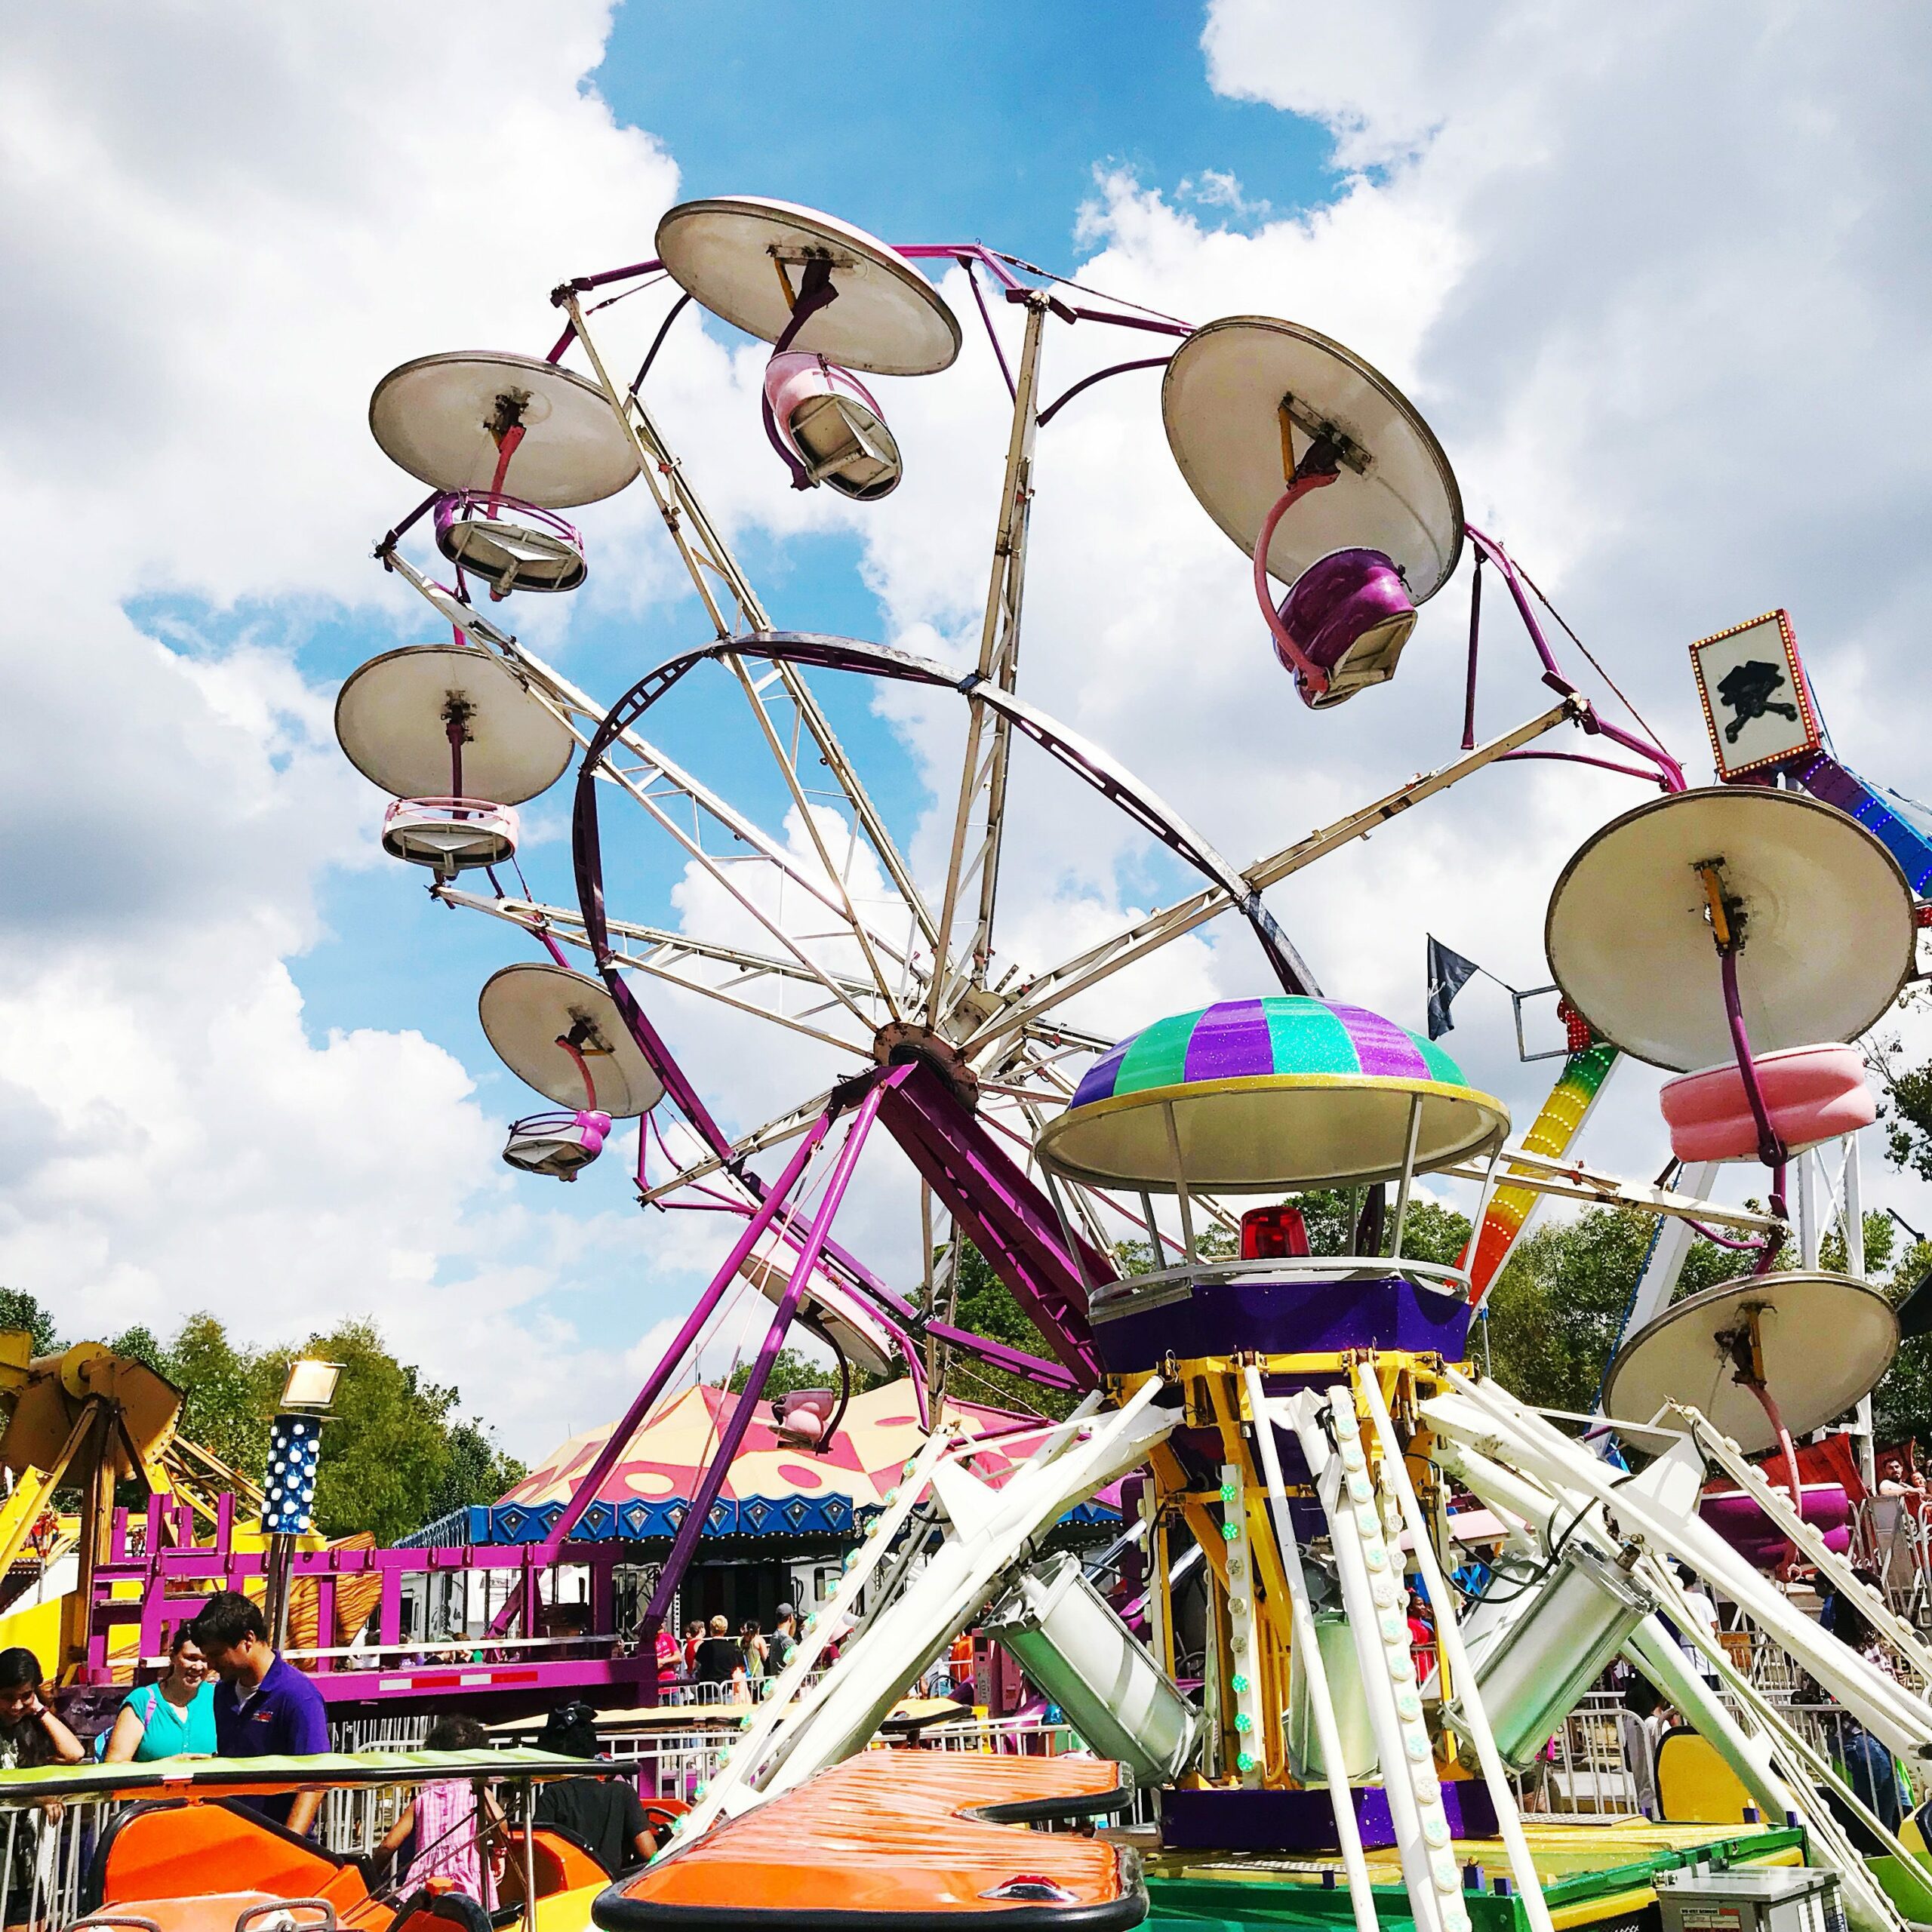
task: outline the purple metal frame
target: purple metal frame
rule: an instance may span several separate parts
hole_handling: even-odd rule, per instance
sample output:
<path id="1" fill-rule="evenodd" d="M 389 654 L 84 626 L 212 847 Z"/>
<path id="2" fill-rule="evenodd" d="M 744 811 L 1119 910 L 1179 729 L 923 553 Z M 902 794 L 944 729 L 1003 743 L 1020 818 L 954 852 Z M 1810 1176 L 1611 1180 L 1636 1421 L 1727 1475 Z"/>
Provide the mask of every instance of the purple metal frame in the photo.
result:
<path id="1" fill-rule="evenodd" d="M 1543 668 L 1542 681 L 1562 696 L 1574 695 L 1577 688 L 1559 667 L 1531 604 L 1525 581 L 1504 546 L 1472 525 L 1464 525 L 1479 561 L 1486 558 L 1501 574 Z M 1668 752 L 1602 719 L 1592 706 L 1581 721 L 1586 734 L 1602 736 L 1654 767 L 1665 790 L 1679 792 L 1689 788 L 1683 768 Z M 1466 749 L 1473 723 L 1480 601 L 1479 592 L 1472 594 L 1470 651 L 1466 712 Z M 1546 758 L 1574 758 L 1574 754 L 1543 753 Z M 1627 771 L 1628 768 L 1611 765 L 1607 768 Z"/>
<path id="2" fill-rule="evenodd" d="M 83 1680 L 102 1684 L 112 1678 L 113 1632 L 136 1625 L 139 1657 L 159 1655 L 169 1630 L 203 1604 L 209 1585 L 239 1590 L 263 1576 L 268 1552 L 235 1547 L 235 1499 L 226 1493 L 219 1497 L 212 1543 L 194 1545 L 192 1513 L 186 1503 L 159 1494 L 149 1497 L 145 1513 L 145 1549 L 134 1554 L 128 1534 L 129 1512 L 115 1510 L 108 1559 L 97 1571 Z M 337 1590 L 344 1579 L 379 1577 L 375 1651 L 395 1657 L 408 1654 L 401 1624 L 405 1577 L 469 1570 L 514 1573 L 521 1584 L 512 1599 L 527 1605 L 537 1599 L 540 1574 L 556 1561 L 588 1567 L 591 1581 L 590 1616 L 595 1632 L 608 1632 L 614 1614 L 614 1569 L 625 1554 L 621 1543 L 603 1542 L 553 1546 L 483 1545 L 416 1549 L 336 1549 L 292 1553 L 291 1578 L 316 1586 L 321 1629 L 334 1631 Z M 654 1657 L 570 1657 L 534 1652 L 479 1661 L 375 1665 L 359 1658 L 316 1658 L 312 1680 L 331 1706 L 355 1706 L 395 1697 L 512 1695 L 537 1703 L 564 1690 L 612 1688 L 629 1699 L 656 1678 Z"/>
<path id="3" fill-rule="evenodd" d="M 616 740 L 698 665 L 735 656 L 914 683 L 976 697 L 1004 715 L 1011 724 L 1229 896 L 1252 928 L 1285 992 L 1316 994 L 1319 989 L 1304 961 L 1238 870 L 1158 797 L 1102 749 L 1023 700 L 971 673 L 962 678 L 943 664 L 894 648 L 825 633 L 756 632 L 713 641 L 665 660 L 618 699 L 586 750 L 579 773 L 574 823 L 577 884 L 594 956 L 608 962 L 608 918 L 604 906 L 594 771 Z M 713 1152 L 726 1155 L 729 1145 L 712 1142 Z"/>
<path id="4" fill-rule="evenodd" d="M 697 1546 L 708 1515 L 719 1494 L 761 1398 L 765 1383 L 850 1183 L 858 1157 L 885 1097 L 911 1070 L 893 1069 L 874 1078 L 851 1121 L 805 1240 L 743 1389 L 740 1392 L 698 1488 L 684 1518 L 641 1622 L 639 1647 L 654 1654 L 655 1641 Z"/>

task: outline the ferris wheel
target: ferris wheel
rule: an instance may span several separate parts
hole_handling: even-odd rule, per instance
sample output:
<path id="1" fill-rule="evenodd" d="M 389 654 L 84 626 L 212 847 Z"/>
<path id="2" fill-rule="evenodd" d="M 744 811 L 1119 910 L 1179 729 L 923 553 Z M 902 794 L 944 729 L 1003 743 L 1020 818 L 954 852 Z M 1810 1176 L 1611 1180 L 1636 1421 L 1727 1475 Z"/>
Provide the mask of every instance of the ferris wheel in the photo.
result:
<path id="1" fill-rule="evenodd" d="M 638 1196 L 647 1207 L 727 1211 L 741 1223 L 728 1255 L 611 1440 L 613 1460 L 739 1281 L 777 1304 L 746 1392 L 718 1448 L 719 1480 L 792 1324 L 817 1334 L 850 1368 L 909 1371 L 924 1415 L 951 1361 L 984 1363 L 1069 1392 L 1101 1383 L 1090 1306 L 1118 1281 L 1117 1244 L 1146 1244 L 1155 1272 L 1217 1226 L 1247 1260 L 1239 1183 L 1188 1186 L 1181 1118 L 1168 1108 L 1180 1232 L 1103 1157 L 1081 1169 L 1035 1159 L 1043 1134 L 1126 1051 L 1069 1017 L 1081 997 L 1217 918 L 1246 923 L 1263 989 L 1321 1018 L 1367 1075 L 1371 1037 L 1404 1094 L 1429 1082 L 1421 1042 L 1330 996 L 1263 901 L 1269 888 L 1558 728 L 1583 731 L 1618 755 L 1580 755 L 1672 792 L 1685 780 L 1663 747 L 1604 718 L 1560 669 L 1540 622 L 1538 596 L 1502 545 L 1467 526 L 1448 457 L 1397 387 L 1350 350 L 1295 321 L 1251 315 L 1193 325 L 1095 291 L 979 243 L 892 246 L 829 215 L 744 197 L 690 202 L 663 216 L 651 259 L 565 282 L 552 295 L 566 325 L 549 354 L 437 353 L 403 365 L 377 385 L 369 415 L 376 440 L 429 491 L 376 551 L 452 627 L 450 641 L 385 653 L 349 678 L 336 716 L 345 752 L 391 798 L 381 835 L 390 853 L 432 871 L 435 897 L 515 928 L 527 950 L 481 989 L 482 1027 L 505 1063 L 552 1106 L 513 1126 L 505 1158 L 530 1173 L 572 1181 L 602 1153 L 617 1120 L 638 1120 Z M 1164 443 L 1203 509 L 1243 555 L 1267 644 L 1312 712 L 1391 679 L 1423 604 L 1474 549 L 1467 715 L 1447 758 L 1270 854 L 1231 860 L 1130 770 L 1022 695 L 1021 649 L 1032 505 L 1051 484 L 1051 425 L 1078 395 L 1118 374 L 1160 368 L 1159 423 L 1147 412 L 1149 459 Z M 767 609 L 654 414 L 651 374 L 667 336 L 691 303 L 769 344 L 761 429 L 795 488 L 826 488 L 862 505 L 891 492 L 909 463 L 866 377 L 945 380 L 968 336 L 924 263 L 962 273 L 1011 407 L 977 657 L 966 671 L 875 643 L 785 629 Z M 1128 819 L 1194 875 L 1184 894 L 1057 960 L 1013 958 L 1001 948 L 1002 852 L 1029 829 L 1009 811 L 1016 758 L 1048 760 Z M 561 513 L 641 484 L 690 577 L 712 635 L 651 667 L 606 703 L 577 688 L 490 612 L 520 595 L 568 592 L 586 577 L 584 541 Z M 961 747 L 943 872 L 918 878 L 823 701 L 835 680 L 916 686 L 956 707 Z M 660 988 L 715 1003 L 744 1027 L 805 1040 L 830 1056 L 832 1078 L 747 1131 L 731 1134 L 667 1036 Z M 863 1146 L 880 1128 L 917 1173 L 924 1280 L 894 1284 L 838 1240 L 834 1220 Z M 1478 743 L 1472 726 L 1484 570 L 1506 589 L 1537 654 L 1542 702 L 1521 724 Z M 572 765 L 573 904 L 510 891 L 521 806 L 562 780 Z M 968 1333 L 952 1321 L 948 1275 L 964 1241 L 983 1254 L 1046 1340 L 1044 1359 Z M 1383 1186 L 1416 1171 L 1424 1106 L 1411 1094 L 1392 1130 L 1380 1118 L 1321 1168 L 1355 1184 L 1379 1232 Z M 631 916 L 611 887 L 647 845 L 703 885 L 678 930 Z M 591 321 L 612 288 L 663 306 L 635 377 L 611 366 Z M 1140 351 L 1049 394 L 1048 346 L 1075 323 L 1128 331 Z M 1434 1163 L 1484 1159 L 1487 1208 L 1506 1124 L 1477 1107 Z M 1468 1294 L 1470 1266 L 1401 1262 L 1397 1263 L 1448 1293 Z M 808 1443 L 836 1423 L 819 1403 L 781 1418 Z M 593 1469 L 552 1534 L 561 1542 L 602 1479 Z M 1009 360 L 993 306 L 1018 311 L 1021 340 Z M 677 720 L 696 705 L 707 727 L 684 749 Z"/>

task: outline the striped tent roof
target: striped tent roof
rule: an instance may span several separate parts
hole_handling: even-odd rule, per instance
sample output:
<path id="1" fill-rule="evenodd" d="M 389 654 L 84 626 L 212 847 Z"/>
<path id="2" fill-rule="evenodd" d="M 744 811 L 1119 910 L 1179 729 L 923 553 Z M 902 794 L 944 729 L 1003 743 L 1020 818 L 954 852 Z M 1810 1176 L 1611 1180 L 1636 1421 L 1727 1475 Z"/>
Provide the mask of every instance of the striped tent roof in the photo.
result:
<path id="1" fill-rule="evenodd" d="M 709 1534 L 773 1535 L 848 1534 L 879 1506 L 925 1437 L 918 1423 L 909 1380 L 902 1379 L 852 1397 L 840 1429 L 822 1451 L 803 1450 L 780 1442 L 771 1405 L 760 1403 L 706 1526 Z M 577 1533 L 586 1540 L 674 1535 L 740 1398 L 710 1384 L 686 1389 L 645 1423 L 601 1486 Z M 614 1424 L 607 1424 L 561 1444 L 487 1513 L 491 1541 L 540 1540 L 602 1451 Z M 978 1454 L 970 1466 L 996 1486 L 1038 1444 L 1022 1435 Z M 974 1435 L 1010 1429 L 1027 1418 L 992 1407 L 948 1401 L 945 1414 Z M 1074 1513 L 1074 1521 L 1111 1521 L 1112 1511 L 1088 1504 Z"/>
<path id="2" fill-rule="evenodd" d="M 1297 995 L 1277 995 L 1220 1003 L 1156 1022 L 1120 1043 L 1087 1071 L 1071 1103 L 1075 1109 L 1109 1097 L 1179 1084 L 1272 1075 L 1359 1075 L 1425 1080 L 1460 1086 L 1468 1084 L 1457 1063 L 1435 1044 L 1358 1005 Z"/>

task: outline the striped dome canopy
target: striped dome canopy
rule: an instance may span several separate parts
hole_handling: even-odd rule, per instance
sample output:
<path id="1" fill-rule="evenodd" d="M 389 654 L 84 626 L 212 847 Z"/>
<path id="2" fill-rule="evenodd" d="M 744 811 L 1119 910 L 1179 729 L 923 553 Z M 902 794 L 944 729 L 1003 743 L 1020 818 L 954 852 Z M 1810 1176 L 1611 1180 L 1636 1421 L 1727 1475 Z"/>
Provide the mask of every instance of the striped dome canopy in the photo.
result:
<path id="1" fill-rule="evenodd" d="M 1171 1192 L 1180 1180 L 1192 1189 L 1241 1192 L 1369 1183 L 1398 1177 L 1404 1166 L 1414 1114 L 1416 1171 L 1426 1171 L 1493 1149 L 1508 1134 L 1508 1114 L 1500 1101 L 1470 1087 L 1456 1063 L 1436 1045 L 1358 1006 L 1301 996 L 1281 995 L 1222 1003 L 1157 1022 L 1118 1044 L 1088 1070 L 1067 1109 L 1041 1134 L 1038 1155 L 1054 1171 L 1098 1184 Z"/>

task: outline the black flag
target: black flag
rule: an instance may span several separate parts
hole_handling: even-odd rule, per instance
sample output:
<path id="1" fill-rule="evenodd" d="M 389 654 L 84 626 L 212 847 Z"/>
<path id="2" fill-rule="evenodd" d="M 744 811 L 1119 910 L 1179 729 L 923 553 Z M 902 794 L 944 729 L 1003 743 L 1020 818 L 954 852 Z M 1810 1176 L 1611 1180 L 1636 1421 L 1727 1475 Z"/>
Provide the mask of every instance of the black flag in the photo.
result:
<path id="1" fill-rule="evenodd" d="M 1452 1001 L 1471 977 L 1484 969 L 1437 941 L 1432 935 L 1427 937 L 1427 1028 L 1429 1038 L 1436 1040 L 1454 1027 L 1450 1011 Z"/>

